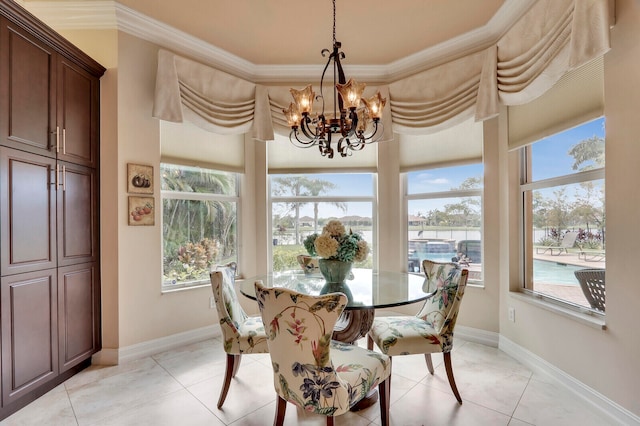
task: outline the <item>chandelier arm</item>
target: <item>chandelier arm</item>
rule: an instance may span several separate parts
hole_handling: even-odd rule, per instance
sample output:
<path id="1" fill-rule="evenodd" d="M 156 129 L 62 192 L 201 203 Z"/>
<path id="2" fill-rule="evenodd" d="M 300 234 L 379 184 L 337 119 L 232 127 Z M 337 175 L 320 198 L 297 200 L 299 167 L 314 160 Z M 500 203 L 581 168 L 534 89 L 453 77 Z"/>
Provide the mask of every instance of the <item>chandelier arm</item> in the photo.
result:
<path id="1" fill-rule="evenodd" d="M 373 124 L 374 128 L 372 133 L 366 137 L 363 131 L 358 133 L 358 139 L 362 141 L 366 144 L 378 142 L 384 133 L 383 131 L 384 127 L 381 121 L 374 121 Z M 380 130 L 380 132 L 377 131 Z"/>
<path id="2" fill-rule="evenodd" d="M 313 146 L 317 143 L 316 142 L 315 140 L 310 138 L 305 140 L 306 139 L 300 139 L 299 134 L 300 136 L 300 132 L 296 129 L 293 129 L 290 133 L 289 137 L 290 141 L 294 146 L 307 148 Z"/>
<path id="3" fill-rule="evenodd" d="M 301 121 L 300 129 L 304 136 L 309 139 L 312 140 L 316 140 L 319 135 L 311 129 L 309 125 L 312 121 L 312 120 L 309 116 L 305 116 Z"/>
<path id="4" fill-rule="evenodd" d="M 325 98 L 323 94 L 324 82 L 325 75 L 330 63 L 334 57 L 335 52 L 335 48 L 334 47 L 334 52 L 330 54 L 321 76 L 320 87 L 320 96 L 319 96 L 322 100 L 322 115 L 324 115 L 325 109 Z M 323 49 L 321 53 L 324 57 L 326 53 L 330 51 L 327 49 Z"/>
<path id="5" fill-rule="evenodd" d="M 329 138 L 328 140 L 322 139 L 320 141 L 320 151 L 323 156 L 327 156 L 330 159 L 334 157 L 334 151 L 332 147 L 331 149 L 331 144 L 330 135 L 329 133 Z"/>

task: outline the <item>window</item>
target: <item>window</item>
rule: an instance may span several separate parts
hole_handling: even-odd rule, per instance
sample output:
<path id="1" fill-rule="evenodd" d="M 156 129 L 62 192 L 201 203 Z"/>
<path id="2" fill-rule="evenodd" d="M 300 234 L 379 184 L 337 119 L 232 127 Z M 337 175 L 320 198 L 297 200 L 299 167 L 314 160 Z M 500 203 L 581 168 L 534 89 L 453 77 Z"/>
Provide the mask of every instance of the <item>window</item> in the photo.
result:
<path id="1" fill-rule="evenodd" d="M 407 213 L 408 247 L 407 256 L 409 272 L 420 272 L 422 261 L 426 259 L 443 262 L 458 261 L 470 270 L 469 280 L 478 282 L 482 280 L 482 206 L 483 168 L 482 164 L 466 165 L 410 172 L 406 173 L 406 189 L 405 200 Z"/>
<path id="2" fill-rule="evenodd" d="M 522 149 L 521 192 L 523 198 L 524 262 L 524 287 L 542 297 L 575 307 L 592 310 L 573 272 L 584 269 L 604 270 L 606 237 L 604 201 L 605 189 L 604 173 L 605 161 L 605 135 L 604 118 L 600 118 L 538 141 Z"/>
<path id="3" fill-rule="evenodd" d="M 321 233 L 324 225 L 329 219 L 339 219 L 347 229 L 360 233 L 371 247 L 371 253 L 366 260 L 353 266 L 361 268 L 372 268 L 374 248 L 374 175 L 369 173 L 324 173 L 326 174 L 284 175 L 270 175 L 272 245 L 272 267 L 274 272 L 300 267 L 295 257 L 299 254 L 307 254 L 303 244 L 304 239 L 313 233 Z"/>
<path id="4" fill-rule="evenodd" d="M 162 163 L 161 170 L 163 214 L 162 218 L 163 234 L 163 290 L 208 283 L 210 270 L 213 265 L 237 261 L 237 223 L 239 199 L 238 194 L 238 174 L 201 168 Z"/>

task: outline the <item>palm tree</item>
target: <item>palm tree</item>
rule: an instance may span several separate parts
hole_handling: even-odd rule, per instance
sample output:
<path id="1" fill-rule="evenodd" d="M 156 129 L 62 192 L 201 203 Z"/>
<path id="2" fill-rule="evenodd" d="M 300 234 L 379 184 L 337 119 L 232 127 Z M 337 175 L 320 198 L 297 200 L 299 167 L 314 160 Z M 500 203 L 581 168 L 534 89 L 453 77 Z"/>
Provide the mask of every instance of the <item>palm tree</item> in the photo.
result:
<path id="1" fill-rule="evenodd" d="M 272 191 L 275 196 L 282 196 L 305 197 L 303 196 L 315 197 L 319 196 L 336 187 L 335 183 L 319 179 L 311 179 L 304 176 L 292 176 L 288 177 L 279 177 L 273 179 L 274 186 Z M 295 201 L 293 202 L 285 203 L 287 211 L 283 216 L 290 212 L 294 212 L 294 227 L 296 244 L 300 243 L 299 232 L 300 207 L 307 203 L 303 201 Z M 313 200 L 314 208 L 314 232 L 317 232 L 318 224 L 318 210 L 319 202 Z M 335 202 L 333 204 L 344 212 L 347 209 L 345 203 Z"/>
<path id="2" fill-rule="evenodd" d="M 207 237 L 214 238 L 219 241 L 224 256 L 232 255 L 235 248 L 236 208 L 233 202 L 206 200 L 193 200 L 165 197 L 163 205 L 163 231 L 166 254 L 174 253 L 182 243 L 199 241 Z M 201 169 L 165 165 L 161 165 L 162 189 L 166 191 L 173 191 L 185 193 L 205 193 L 228 194 L 234 192 L 236 183 L 234 175 Z"/>

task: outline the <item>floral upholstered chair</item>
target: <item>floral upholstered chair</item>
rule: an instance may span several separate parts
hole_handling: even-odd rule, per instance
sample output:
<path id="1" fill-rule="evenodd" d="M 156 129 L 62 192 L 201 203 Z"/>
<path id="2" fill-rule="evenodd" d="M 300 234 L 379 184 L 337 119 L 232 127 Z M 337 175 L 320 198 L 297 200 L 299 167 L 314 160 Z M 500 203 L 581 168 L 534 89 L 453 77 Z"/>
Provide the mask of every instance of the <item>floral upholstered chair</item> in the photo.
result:
<path id="1" fill-rule="evenodd" d="M 382 352 L 390 356 L 418 354 L 425 354 L 426 363 L 430 374 L 434 373 L 431 353 L 443 353 L 445 367 L 450 385 L 457 400 L 461 404 L 462 400 L 456 386 L 452 368 L 450 353 L 453 345 L 453 333 L 461 301 L 466 285 L 468 273 L 466 269 L 460 270 L 455 263 L 439 263 L 423 260 L 423 266 L 427 279 L 428 291 L 435 291 L 426 301 L 419 313 L 415 317 L 409 316 L 397 316 L 381 317 L 374 319 L 372 326 L 368 334 L 368 348 L 372 350 L 374 341 Z"/>
<path id="2" fill-rule="evenodd" d="M 266 288 L 259 280 L 255 285 L 257 298 L 264 323 L 268 330 L 268 343 L 274 375 L 274 385 L 277 395 L 277 405 L 274 424 L 282 426 L 288 401 L 307 411 L 327 416 L 327 425 L 333 425 L 333 417 L 343 414 L 368 394 L 377 384 L 380 398 L 381 425 L 387 425 L 389 421 L 389 393 L 390 359 L 385 355 L 352 345 L 331 340 L 333 329 L 348 300 L 343 293 L 331 293 L 319 296 L 312 296 L 281 288 Z"/>
<path id="3" fill-rule="evenodd" d="M 217 407 L 221 408 L 228 392 L 231 380 L 237 372 L 240 364 L 242 353 L 268 353 L 267 339 L 261 317 L 257 316 L 247 316 L 238 301 L 234 287 L 235 279 L 235 263 L 223 267 L 219 267 L 210 274 L 212 289 L 224 342 L 224 349 L 226 353 L 226 366 L 224 382 L 220 394 Z"/>

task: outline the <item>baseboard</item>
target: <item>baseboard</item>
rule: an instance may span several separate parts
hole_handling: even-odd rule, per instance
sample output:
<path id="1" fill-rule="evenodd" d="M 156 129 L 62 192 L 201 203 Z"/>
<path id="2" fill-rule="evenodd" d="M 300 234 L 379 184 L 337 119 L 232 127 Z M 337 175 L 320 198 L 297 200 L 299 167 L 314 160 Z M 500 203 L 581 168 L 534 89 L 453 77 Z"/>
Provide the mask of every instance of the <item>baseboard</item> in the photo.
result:
<path id="1" fill-rule="evenodd" d="M 565 387 L 572 392 L 600 410 L 603 414 L 622 425 L 640 425 L 640 417 L 631 412 L 583 383 L 579 381 L 545 360 L 503 336 L 499 336 L 499 349 L 512 357 L 536 373 L 544 375 L 551 380 Z"/>
<path id="2" fill-rule="evenodd" d="M 116 349 L 103 349 L 92 357 L 92 363 L 102 365 L 114 365 L 146 357 L 168 350 L 220 336 L 221 334 L 219 325 L 213 325 L 168 336 Z"/>
<path id="3" fill-rule="evenodd" d="M 462 339 L 468 341 L 481 344 L 492 347 L 498 347 L 499 341 L 499 334 L 495 332 L 491 332 L 466 326 L 456 325 L 454 333 L 454 336 Z"/>
<path id="4" fill-rule="evenodd" d="M 102 348 L 103 349 L 92 356 L 92 364 L 97 365 L 118 365 L 118 349 L 114 349 Z"/>

